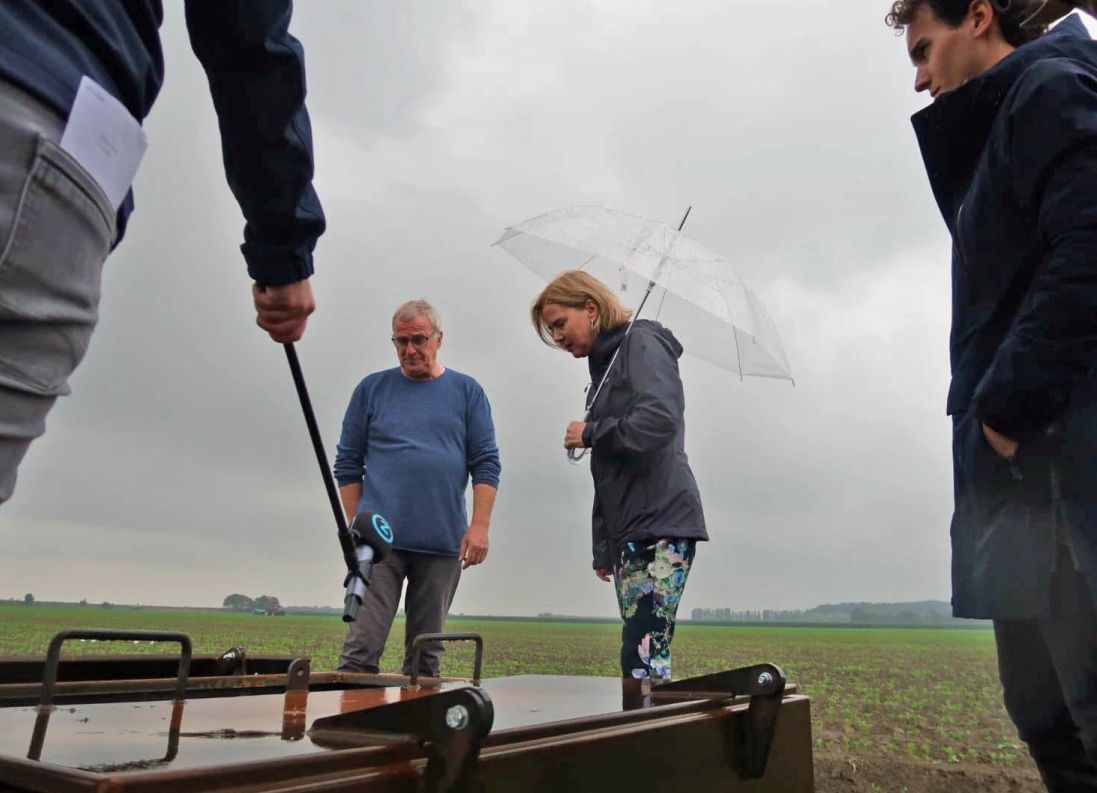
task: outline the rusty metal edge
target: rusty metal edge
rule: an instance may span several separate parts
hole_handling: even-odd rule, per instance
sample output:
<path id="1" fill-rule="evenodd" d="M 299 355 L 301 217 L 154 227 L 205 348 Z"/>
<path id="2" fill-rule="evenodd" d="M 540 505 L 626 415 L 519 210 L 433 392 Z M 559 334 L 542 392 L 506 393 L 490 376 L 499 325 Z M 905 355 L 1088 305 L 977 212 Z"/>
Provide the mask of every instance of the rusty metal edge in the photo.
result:
<path id="1" fill-rule="evenodd" d="M 480 754 L 480 760 L 485 774 L 490 775 L 492 762 L 503 762 L 525 756 L 542 757 L 547 753 L 557 753 L 560 749 L 594 747 L 600 742 L 639 733 L 645 729 L 659 730 L 709 722 L 724 724 L 735 713 L 744 714 L 744 709 L 729 707 L 726 702 L 724 707 L 708 711 L 703 711 L 608 729 L 596 729 L 574 732 L 564 740 L 542 737 L 505 746 L 485 747 Z M 308 778 L 282 780 L 273 786 L 263 785 L 248 788 L 246 793 L 327 793 L 331 791 L 357 791 L 376 781 L 383 781 L 390 784 L 421 767 L 426 761 L 416 760 L 397 769 L 359 768 L 349 772 L 328 772 Z M 810 729 L 810 699 L 802 694 L 783 698 L 791 705 L 802 705 L 809 710 L 803 716 Z M 807 789 L 814 789 L 814 767 L 808 772 L 812 780 Z"/>
<path id="2" fill-rule="evenodd" d="M 103 695 L 112 697 L 140 693 L 161 693 L 172 695 L 175 678 L 155 678 L 105 681 L 69 681 L 56 684 L 57 699 Z M 286 678 L 284 673 L 267 675 L 237 675 L 190 678 L 187 690 L 199 692 L 235 690 L 249 691 L 265 688 L 284 691 Z M 404 675 L 337 672 L 316 672 L 311 674 L 310 689 L 317 690 L 321 687 L 345 684 L 367 686 L 408 686 L 410 679 Z M 0 684 L 0 707 L 33 704 L 41 697 L 41 683 L 18 683 L 14 684 Z M 695 692 L 661 695 L 657 687 L 652 690 L 653 698 L 661 701 L 706 700 L 727 696 L 720 692 Z M 438 687 L 444 684 L 470 682 L 465 678 L 440 677 L 422 679 L 419 686 L 425 688 Z M 797 689 L 795 685 L 788 685 L 785 693 L 794 693 Z"/>
<path id="3" fill-rule="evenodd" d="M 380 773 L 387 766 L 398 764 L 402 766 L 424 759 L 422 748 L 418 744 L 403 743 L 384 746 L 375 746 L 241 763 L 233 765 L 198 767 L 173 771 L 149 771 L 123 775 L 97 774 L 14 758 L 0 757 L 0 777 L 5 783 L 18 782 L 26 791 L 36 793 L 70 793 L 120 791 L 127 793 L 205 793 L 213 791 L 276 790 L 283 783 L 299 781 L 304 782 L 320 775 L 358 771 Z M 19 772 L 16 778 L 8 777 L 9 771 Z"/>
<path id="4" fill-rule="evenodd" d="M 163 693 L 168 697 L 174 692 L 175 678 L 155 678 L 105 681 L 69 681 L 56 684 L 54 698 L 60 701 L 74 697 L 91 697 L 100 695 L 112 697 L 129 694 L 148 694 Z M 267 675 L 236 675 L 193 678 L 189 679 L 188 692 L 240 690 L 245 691 L 266 688 L 280 691 L 285 689 L 286 674 Z M 375 687 L 408 686 L 409 678 L 403 675 L 336 672 L 320 672 L 311 674 L 310 688 L 317 691 L 319 687 L 344 684 Z M 0 684 L 0 707 L 36 703 L 40 697 L 43 686 L 39 683 Z M 421 681 L 420 687 L 427 688 L 440 686 L 445 683 L 457 683 L 468 682 L 460 678 L 429 678 Z"/>
<path id="5" fill-rule="evenodd" d="M 175 771 L 154 771 L 118 777 L 63 768 L 10 757 L 0 757 L 0 777 L 4 784 L 16 784 L 33 793 L 106 793 L 111 790 L 132 793 L 193 793 L 231 790 L 276 791 L 285 789 L 288 784 L 309 784 L 318 777 L 353 772 L 357 778 L 387 774 L 381 766 L 398 764 L 403 772 L 409 773 L 424 760 L 421 748 L 411 742 L 396 745 L 361 748 L 244 763 L 232 766 L 201 767 Z M 538 749 L 543 745 L 554 747 L 588 744 L 601 739 L 624 736 L 647 729 L 661 728 L 703 720 L 722 720 L 746 709 L 747 700 L 737 701 L 691 701 L 654 708 L 505 730 L 490 736 L 481 753 L 482 760 L 510 757 Z M 808 702 L 806 695 L 791 695 L 783 698 L 782 703 Z"/>
<path id="6" fill-rule="evenodd" d="M 528 751 L 547 741 L 553 747 L 584 744 L 610 737 L 624 736 L 656 727 L 660 728 L 710 719 L 720 720 L 728 718 L 732 713 L 745 713 L 745 708 L 736 704 L 715 708 L 682 710 L 672 714 L 665 714 L 662 718 L 598 726 L 585 730 L 573 731 L 568 734 L 558 734 L 542 735 L 504 744 L 487 746 L 481 753 L 482 758 L 502 758 Z M 809 701 L 806 696 L 798 695 L 782 699 L 782 705 Z"/>
<path id="7" fill-rule="evenodd" d="M 720 699 L 690 700 L 661 703 L 655 707 L 545 723 L 491 733 L 485 742 L 485 749 L 506 746 L 517 742 L 547 739 L 594 729 L 612 729 L 625 725 L 638 725 L 663 719 L 699 714 L 720 712 L 745 711 L 749 705 L 749 697 L 725 698 Z M 807 700 L 806 695 L 783 696 L 781 702 Z"/>
<path id="8" fill-rule="evenodd" d="M 133 654 L 65 653 L 60 657 L 63 663 L 75 662 L 80 663 L 166 662 L 177 660 L 178 654 L 148 653 Z M 7 664 L 45 664 L 45 655 L 2 655 L 0 659 L 0 671 Z M 300 656 L 292 654 L 263 654 L 247 657 L 251 659 L 264 661 L 279 662 L 284 661 L 289 662 Z M 192 655 L 192 662 L 215 662 L 221 658 L 223 654 L 196 653 Z"/>
<path id="9" fill-rule="evenodd" d="M 0 756 L 0 790 L 7 790 L 9 785 L 37 793 L 78 793 L 82 791 L 100 791 L 105 776 L 75 769 L 66 769 L 20 758 Z"/>
<path id="10" fill-rule="evenodd" d="M 707 700 L 728 698 L 727 692 L 711 691 L 662 691 L 659 686 L 651 688 L 651 697 L 653 701 L 661 704 L 673 702 L 681 702 L 695 700 Z M 798 693 L 798 686 L 794 684 L 786 684 L 782 691 L 782 698 Z M 739 695 L 734 699 L 745 701 L 749 700 L 749 695 Z"/>

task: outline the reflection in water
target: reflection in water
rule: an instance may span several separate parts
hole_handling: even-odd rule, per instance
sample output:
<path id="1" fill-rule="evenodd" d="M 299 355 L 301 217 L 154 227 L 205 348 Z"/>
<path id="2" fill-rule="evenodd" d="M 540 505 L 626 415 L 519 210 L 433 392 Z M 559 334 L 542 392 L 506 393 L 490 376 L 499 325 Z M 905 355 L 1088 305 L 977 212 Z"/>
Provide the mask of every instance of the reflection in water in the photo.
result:
<path id="1" fill-rule="evenodd" d="M 306 729 L 306 716 L 308 697 L 308 689 L 297 691 L 287 691 L 284 705 L 281 738 L 286 741 L 297 741 L 304 737 Z"/>
<path id="2" fill-rule="evenodd" d="M 345 689 L 340 692 L 338 713 L 346 713 L 363 709 L 417 698 L 448 689 L 453 686 L 443 685 L 438 687 L 411 689 L 398 686 L 378 687 L 361 687 Z"/>
<path id="3" fill-rule="evenodd" d="M 167 747 L 165 755 L 160 758 L 147 758 L 121 762 L 94 764 L 85 764 L 77 767 L 85 771 L 103 773 L 114 773 L 130 771 L 141 771 L 153 769 L 169 764 L 177 757 L 185 700 L 173 700 L 167 739 Z M 30 747 L 27 757 L 36 761 L 40 759 L 51 714 L 56 709 L 53 705 L 38 710 Z"/>
<path id="4" fill-rule="evenodd" d="M 124 700 L 67 705 L 42 713 L 32 707 L 0 707 L 0 756 L 24 756 L 61 767 L 120 773 L 169 768 L 175 771 L 318 754 L 329 751 L 309 738 L 308 728 L 317 719 L 432 695 L 439 691 L 433 686 L 411 691 L 397 685 L 388 687 L 368 686 L 271 694 L 253 691 L 240 696 L 195 697 L 184 703 Z M 642 682 L 609 678 L 520 676 L 485 680 L 482 687 L 491 698 L 495 715 L 493 733 L 650 706 L 650 688 Z M 462 684 L 445 683 L 440 687 L 445 691 Z"/>

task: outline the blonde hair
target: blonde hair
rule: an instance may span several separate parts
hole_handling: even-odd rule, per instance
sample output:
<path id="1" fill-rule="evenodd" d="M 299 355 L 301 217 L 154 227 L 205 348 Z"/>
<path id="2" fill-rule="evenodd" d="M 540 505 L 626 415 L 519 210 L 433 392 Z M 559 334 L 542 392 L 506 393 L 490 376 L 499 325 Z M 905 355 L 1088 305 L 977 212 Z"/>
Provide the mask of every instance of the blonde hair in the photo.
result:
<path id="1" fill-rule="evenodd" d="M 597 333 L 615 329 L 627 323 L 632 313 L 630 309 L 623 307 L 615 293 L 601 281 L 582 270 L 569 270 L 558 275 L 545 287 L 531 305 L 530 313 L 532 323 L 541 340 L 547 345 L 555 347 L 551 330 L 544 321 L 543 312 L 546 304 L 554 304 L 570 308 L 585 308 L 588 301 L 593 302 L 599 311 L 594 327 Z"/>

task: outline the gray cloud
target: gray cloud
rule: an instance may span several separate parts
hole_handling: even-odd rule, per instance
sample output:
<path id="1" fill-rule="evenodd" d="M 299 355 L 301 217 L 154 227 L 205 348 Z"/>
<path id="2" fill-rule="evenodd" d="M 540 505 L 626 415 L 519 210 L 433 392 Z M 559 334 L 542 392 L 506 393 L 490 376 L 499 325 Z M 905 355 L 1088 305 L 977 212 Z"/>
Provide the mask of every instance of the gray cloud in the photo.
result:
<path id="1" fill-rule="evenodd" d="M 379 137 L 405 137 L 423 126 L 423 115 L 433 99 L 446 90 L 452 79 L 448 67 L 453 54 L 464 46 L 466 34 L 480 23 L 477 4 L 466 2 L 433 3 L 423 0 L 394 3 L 378 0 L 335 3 L 310 3 L 297 6 L 291 32 L 305 44 L 310 104 L 324 109 L 324 123 L 340 127 L 363 147 L 371 146 Z"/>

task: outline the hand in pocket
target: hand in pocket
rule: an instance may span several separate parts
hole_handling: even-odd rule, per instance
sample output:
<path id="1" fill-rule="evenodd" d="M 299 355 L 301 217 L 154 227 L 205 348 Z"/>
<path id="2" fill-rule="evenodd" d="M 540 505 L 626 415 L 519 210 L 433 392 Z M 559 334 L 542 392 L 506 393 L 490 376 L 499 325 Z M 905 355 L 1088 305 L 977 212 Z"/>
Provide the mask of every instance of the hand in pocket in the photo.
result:
<path id="1" fill-rule="evenodd" d="M 1012 460 L 1015 456 L 1020 445 L 1015 441 L 1003 435 L 987 425 L 983 422 L 982 429 L 983 435 L 990 446 L 1001 458 L 1008 460 Z"/>

